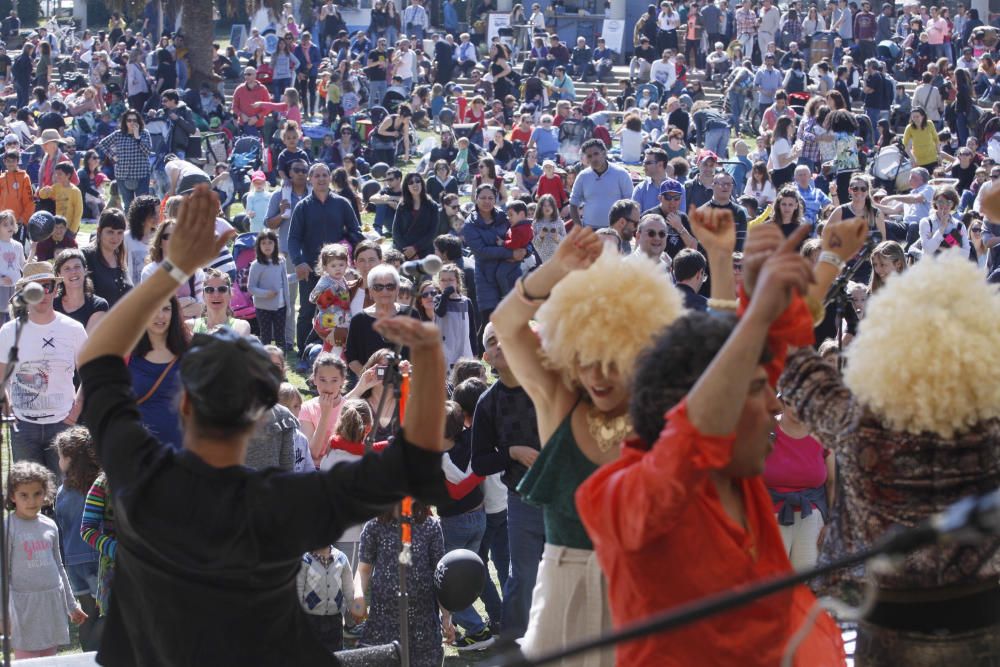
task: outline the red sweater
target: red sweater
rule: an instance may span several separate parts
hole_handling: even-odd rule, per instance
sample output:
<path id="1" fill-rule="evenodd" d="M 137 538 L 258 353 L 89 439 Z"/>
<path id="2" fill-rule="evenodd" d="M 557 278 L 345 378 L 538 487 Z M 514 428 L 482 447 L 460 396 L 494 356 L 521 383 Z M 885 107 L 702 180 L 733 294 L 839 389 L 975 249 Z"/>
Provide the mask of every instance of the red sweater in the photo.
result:
<path id="1" fill-rule="evenodd" d="M 546 194 L 552 195 L 556 199 L 557 210 L 561 209 L 566 204 L 568 200 L 562 179 L 556 174 L 550 178 L 543 174 L 539 179 L 536 189 L 536 199 Z"/>
<path id="2" fill-rule="evenodd" d="M 509 228 L 504 243 L 505 248 L 513 250 L 513 249 L 526 248 L 531 242 L 533 238 L 533 229 L 531 221 L 527 219 Z"/>

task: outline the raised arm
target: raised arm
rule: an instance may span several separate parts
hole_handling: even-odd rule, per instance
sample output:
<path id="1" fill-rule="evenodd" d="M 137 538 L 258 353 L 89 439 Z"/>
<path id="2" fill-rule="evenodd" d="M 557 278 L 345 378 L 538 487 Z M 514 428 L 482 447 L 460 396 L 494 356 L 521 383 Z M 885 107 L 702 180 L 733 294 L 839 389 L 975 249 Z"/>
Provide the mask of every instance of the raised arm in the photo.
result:
<path id="1" fill-rule="evenodd" d="M 572 271 L 589 267 L 600 255 L 604 244 L 592 229 L 576 226 L 559 245 L 555 254 L 537 270 L 522 278 L 517 287 L 507 295 L 494 311 L 492 319 L 498 339 L 512 371 L 533 401 L 539 413 L 554 405 L 559 395 L 566 391 L 558 373 L 543 367 L 539 340 L 528 325 L 538 308 L 559 281 Z"/>
<path id="2" fill-rule="evenodd" d="M 80 368 L 91 360 L 107 355 L 123 357 L 130 353 L 142 335 L 151 317 L 176 290 L 180 281 L 161 266 L 150 278 L 131 290 L 102 320 L 79 353 L 77 363 Z M 168 257 L 164 264 L 170 263 L 184 276 L 189 276 L 216 259 L 221 249 L 237 233 L 231 229 L 220 236 L 215 235 L 215 219 L 219 204 L 218 197 L 204 183 L 182 205 L 172 236 Z"/>

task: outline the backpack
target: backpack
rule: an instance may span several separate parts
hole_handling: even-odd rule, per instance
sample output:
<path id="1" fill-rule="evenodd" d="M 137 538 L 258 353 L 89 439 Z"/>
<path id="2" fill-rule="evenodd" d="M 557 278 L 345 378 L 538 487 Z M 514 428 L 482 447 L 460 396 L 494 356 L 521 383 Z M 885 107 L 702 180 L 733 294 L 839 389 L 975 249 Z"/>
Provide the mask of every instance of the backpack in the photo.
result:
<path id="1" fill-rule="evenodd" d="M 255 242 L 258 234 L 251 232 L 238 235 L 233 246 L 233 254 L 236 266 L 237 275 L 232 287 L 232 295 L 230 307 L 235 317 L 246 320 L 250 320 L 256 318 L 256 312 L 251 295 L 248 288 L 248 281 L 250 265 L 256 259 Z"/>

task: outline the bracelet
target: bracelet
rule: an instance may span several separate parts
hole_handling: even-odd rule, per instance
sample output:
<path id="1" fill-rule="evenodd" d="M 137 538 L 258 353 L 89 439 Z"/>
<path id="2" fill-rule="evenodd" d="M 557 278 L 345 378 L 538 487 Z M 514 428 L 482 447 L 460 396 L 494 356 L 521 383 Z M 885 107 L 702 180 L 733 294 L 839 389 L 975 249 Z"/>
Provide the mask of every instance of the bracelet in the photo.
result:
<path id="1" fill-rule="evenodd" d="M 709 309 L 715 310 L 736 311 L 739 306 L 739 301 L 735 299 L 721 299 L 709 298 L 707 301 L 707 305 Z"/>
<path id="2" fill-rule="evenodd" d="M 846 262 L 834 253 L 830 251 L 822 251 L 819 257 L 819 262 L 831 264 L 839 271 L 844 269 Z"/>
<path id="3" fill-rule="evenodd" d="M 168 259 L 164 259 L 161 264 L 161 267 L 166 270 L 167 274 L 179 284 L 182 284 L 188 281 L 192 274 L 187 274 L 181 269 L 175 265 Z"/>
<path id="4" fill-rule="evenodd" d="M 548 294 L 541 297 L 535 297 L 528 294 L 524 284 L 526 276 L 522 276 L 515 282 L 515 291 L 518 299 L 524 304 L 530 307 L 537 307 L 543 304 L 549 296 Z"/>

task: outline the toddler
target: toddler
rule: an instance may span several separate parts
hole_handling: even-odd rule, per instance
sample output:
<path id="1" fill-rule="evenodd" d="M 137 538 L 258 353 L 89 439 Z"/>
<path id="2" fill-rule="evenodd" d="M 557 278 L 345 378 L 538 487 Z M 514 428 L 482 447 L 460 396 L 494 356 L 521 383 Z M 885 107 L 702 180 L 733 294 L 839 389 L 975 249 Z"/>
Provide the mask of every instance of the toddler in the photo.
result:
<path id="1" fill-rule="evenodd" d="M 274 341 L 280 349 L 285 347 L 285 322 L 288 307 L 291 303 L 287 278 L 286 259 L 279 253 L 279 242 L 276 230 L 265 229 L 260 231 L 255 242 L 256 259 L 251 263 L 247 280 L 247 288 L 252 296 L 257 315 L 260 342 L 267 345 Z"/>
<path id="2" fill-rule="evenodd" d="M 316 470 L 309 451 L 309 441 L 300 429 L 296 429 L 293 439 L 293 472 L 312 472 Z M 289 410 L 298 419 L 303 402 L 301 394 L 295 386 L 287 382 L 283 382 L 279 388 L 278 402 Z"/>
<path id="3" fill-rule="evenodd" d="M 542 165 L 543 169 L 543 173 L 538 182 L 536 189 L 536 197 L 540 197 L 547 194 L 554 198 L 557 210 L 561 211 L 568 202 L 565 186 L 561 176 L 556 172 L 557 167 L 555 162 L 551 160 L 545 160 Z"/>
<path id="4" fill-rule="evenodd" d="M 455 159 L 452 164 L 454 174 L 459 183 L 467 183 L 469 179 L 470 168 L 469 165 L 469 148 L 470 142 L 467 137 L 461 137 L 457 139 L 456 144 L 458 151 Z"/>
<path id="5" fill-rule="evenodd" d="M 14 291 L 14 286 L 21 277 L 23 268 L 25 264 L 25 254 L 23 245 L 14 238 L 17 227 L 15 216 L 11 210 L 0 211 L 0 304 L 7 305 Z M 0 310 L 0 326 L 9 318 L 5 307 Z"/>
<path id="6" fill-rule="evenodd" d="M 265 175 L 262 171 L 258 170 L 251 175 L 251 191 L 246 197 L 246 214 L 250 221 L 250 231 L 254 233 L 260 233 L 264 228 L 270 201 L 270 194 L 267 190 L 267 180 Z"/>
<path id="7" fill-rule="evenodd" d="M 542 195 L 537 202 L 534 220 L 532 227 L 534 236 L 533 243 L 534 248 L 538 255 L 541 262 L 548 261 L 554 254 L 559 244 L 566 237 L 566 229 L 557 207 L 555 198 L 551 195 Z"/>
<path id="8" fill-rule="evenodd" d="M 310 625 L 323 645 L 332 653 L 343 649 L 343 629 L 344 613 L 354 598 L 353 573 L 346 555 L 331 544 L 304 554 L 300 571 L 297 580 L 297 589 L 300 602 Z"/>
<path id="9" fill-rule="evenodd" d="M 348 266 L 348 250 L 341 244 L 328 244 L 321 248 L 317 270 L 321 276 L 309 297 L 309 301 L 317 306 L 313 322 L 314 331 L 323 339 L 323 352 L 332 352 L 335 357 L 342 358 L 351 317 L 350 303 L 351 298 L 345 277 Z"/>
<path id="10" fill-rule="evenodd" d="M 464 295 L 463 284 L 463 270 L 454 264 L 445 264 L 438 273 L 437 280 L 442 293 L 436 297 L 435 312 L 436 323 L 442 333 L 446 366 L 449 371 L 457 360 L 473 356 L 470 333 L 476 329 L 472 324 L 472 312 L 471 301 Z"/>
<path id="11" fill-rule="evenodd" d="M 10 563 L 5 563 L 10 569 L 10 626 L 11 642 L 16 660 L 56 655 L 59 646 L 70 642 L 67 618 L 78 626 L 88 618 L 74 596 L 59 550 L 59 529 L 54 521 L 40 512 L 43 507 L 52 504 L 55 496 L 56 482 L 51 472 L 39 463 L 20 461 L 12 465 L 9 473 L 6 502 L 7 509 L 12 511 L 7 518 L 5 528 L 8 532 Z"/>

